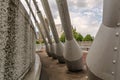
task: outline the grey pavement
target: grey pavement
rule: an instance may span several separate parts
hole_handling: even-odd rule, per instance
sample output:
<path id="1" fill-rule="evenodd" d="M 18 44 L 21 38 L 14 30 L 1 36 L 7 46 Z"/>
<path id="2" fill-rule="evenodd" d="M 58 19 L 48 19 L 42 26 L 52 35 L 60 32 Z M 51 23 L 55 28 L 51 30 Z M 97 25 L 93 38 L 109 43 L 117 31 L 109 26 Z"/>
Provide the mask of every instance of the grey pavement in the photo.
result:
<path id="1" fill-rule="evenodd" d="M 47 53 L 45 53 L 44 49 L 43 52 L 39 52 L 40 58 L 41 56 L 42 66 L 42 71 L 44 71 L 40 73 L 43 73 L 41 77 L 41 80 L 87 80 L 86 76 L 86 72 L 85 71 L 79 72 L 69 72 L 65 64 L 59 64 L 58 61 L 51 58 L 47 56 Z"/>

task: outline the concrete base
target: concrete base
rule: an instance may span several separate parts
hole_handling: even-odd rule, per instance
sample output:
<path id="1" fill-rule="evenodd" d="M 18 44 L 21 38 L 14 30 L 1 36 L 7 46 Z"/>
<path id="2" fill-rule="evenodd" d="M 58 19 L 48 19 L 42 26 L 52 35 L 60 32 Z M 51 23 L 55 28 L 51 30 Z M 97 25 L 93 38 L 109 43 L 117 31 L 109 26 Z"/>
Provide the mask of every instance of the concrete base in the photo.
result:
<path id="1" fill-rule="evenodd" d="M 51 48 L 50 44 L 48 44 L 46 50 L 47 53 L 49 57 L 52 57 Z"/>
<path id="2" fill-rule="evenodd" d="M 66 60 L 66 63 L 69 71 L 75 72 L 82 71 L 82 61 L 81 63 L 82 59 L 81 57 L 81 59 L 74 61 L 70 61 Z"/>
<path id="3" fill-rule="evenodd" d="M 53 45 L 51 45 L 49 46 L 50 50 L 49 48 L 49 52 L 52 58 L 54 56 L 53 52 L 54 54 L 54 49 Z"/>
<path id="4" fill-rule="evenodd" d="M 57 56 L 58 60 L 58 62 L 62 64 L 65 63 L 65 60 L 63 56 Z"/>
<path id="5" fill-rule="evenodd" d="M 54 55 L 54 54 L 50 52 L 52 59 Z"/>
<path id="6" fill-rule="evenodd" d="M 52 46 L 53 48 L 52 55 L 53 59 L 57 59 L 56 50 L 56 46 L 55 42 Z"/>
<path id="7" fill-rule="evenodd" d="M 74 38 L 73 40 L 67 41 L 65 43 L 64 58 L 65 58 L 68 69 L 68 70 L 73 71 L 79 71 L 83 69 L 82 60 L 82 52 L 80 47 Z"/>
<path id="8" fill-rule="evenodd" d="M 48 56 L 51 57 L 50 50 L 50 46 L 48 45 L 46 45 L 46 51 Z"/>
<path id="9" fill-rule="evenodd" d="M 56 44 L 56 54 L 58 58 L 59 63 L 65 63 L 65 60 L 63 56 L 64 51 L 64 47 L 63 43 L 60 42 Z"/>
<path id="10" fill-rule="evenodd" d="M 88 80 L 104 80 L 102 79 L 101 79 L 95 75 L 89 70 L 88 71 Z"/>
<path id="11" fill-rule="evenodd" d="M 54 59 L 57 59 L 57 54 L 56 56 L 54 52 L 52 55 L 53 60 Z"/>
<path id="12" fill-rule="evenodd" d="M 49 57 L 53 57 L 52 56 L 50 52 L 47 52 L 47 54 Z"/>

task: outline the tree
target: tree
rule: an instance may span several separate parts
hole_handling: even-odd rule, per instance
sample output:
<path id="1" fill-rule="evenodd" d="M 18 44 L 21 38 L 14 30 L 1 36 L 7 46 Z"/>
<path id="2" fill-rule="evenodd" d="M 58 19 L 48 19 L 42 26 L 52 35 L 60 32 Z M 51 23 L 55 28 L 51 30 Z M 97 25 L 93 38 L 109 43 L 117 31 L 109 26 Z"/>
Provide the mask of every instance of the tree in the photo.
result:
<path id="1" fill-rule="evenodd" d="M 80 34 L 77 34 L 76 40 L 78 41 L 82 41 L 83 40 L 83 36 L 79 33 Z"/>
<path id="2" fill-rule="evenodd" d="M 84 41 L 93 41 L 93 39 L 91 35 L 89 34 L 87 34 L 83 40 Z"/>
<path id="3" fill-rule="evenodd" d="M 62 42 L 65 42 L 65 33 L 63 32 L 60 38 L 61 43 Z"/>
<path id="4" fill-rule="evenodd" d="M 37 39 L 36 44 L 40 44 L 40 43 Z"/>
<path id="5" fill-rule="evenodd" d="M 41 43 L 45 43 L 43 39 L 41 42 Z"/>
<path id="6" fill-rule="evenodd" d="M 78 41 L 82 41 L 83 40 L 83 36 L 79 33 L 75 31 L 77 30 L 75 29 L 72 30 L 74 38 Z M 60 38 L 61 43 L 62 42 L 65 42 L 65 33 L 63 32 Z"/>
<path id="7" fill-rule="evenodd" d="M 83 37 L 80 33 L 76 32 L 76 29 L 71 30 L 73 31 L 73 35 L 77 42 L 78 41 L 82 41 L 83 39 Z"/>

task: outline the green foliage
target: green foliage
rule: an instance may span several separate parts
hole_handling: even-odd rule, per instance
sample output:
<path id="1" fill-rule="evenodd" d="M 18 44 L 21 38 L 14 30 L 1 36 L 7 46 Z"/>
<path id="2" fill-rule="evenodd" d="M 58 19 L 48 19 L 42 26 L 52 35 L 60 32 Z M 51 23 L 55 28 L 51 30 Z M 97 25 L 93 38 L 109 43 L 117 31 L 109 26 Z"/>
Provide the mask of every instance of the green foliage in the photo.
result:
<path id="1" fill-rule="evenodd" d="M 87 34 L 83 40 L 84 41 L 93 41 L 93 39 L 91 35 L 89 34 Z"/>
<path id="2" fill-rule="evenodd" d="M 65 33 L 63 32 L 60 38 L 61 43 L 62 42 L 65 42 Z"/>
<path id="3" fill-rule="evenodd" d="M 83 40 L 83 36 L 79 33 L 75 31 L 77 30 L 73 29 L 73 35 L 77 42 L 78 41 L 82 41 Z"/>
<path id="4" fill-rule="evenodd" d="M 83 40 L 83 36 L 79 33 L 75 31 L 77 30 L 74 29 L 72 30 L 74 38 L 78 41 L 82 41 Z M 65 33 L 63 32 L 60 38 L 61 43 L 62 42 L 65 42 Z"/>
<path id="5" fill-rule="evenodd" d="M 40 43 L 37 39 L 36 44 L 40 44 Z"/>
<path id="6" fill-rule="evenodd" d="M 44 43 L 44 40 L 42 40 L 41 43 Z"/>

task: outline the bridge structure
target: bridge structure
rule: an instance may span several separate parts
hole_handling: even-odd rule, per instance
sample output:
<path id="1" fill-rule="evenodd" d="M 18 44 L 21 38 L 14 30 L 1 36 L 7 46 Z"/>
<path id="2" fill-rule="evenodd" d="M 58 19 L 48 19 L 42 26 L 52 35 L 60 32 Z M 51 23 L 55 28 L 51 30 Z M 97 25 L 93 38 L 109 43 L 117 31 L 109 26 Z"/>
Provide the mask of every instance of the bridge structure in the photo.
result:
<path id="1" fill-rule="evenodd" d="M 40 9 L 39 8 L 39 4 L 38 6 L 36 0 L 32 0 L 36 10 L 33 10 L 28 0 L 25 0 L 26 6 L 22 4 L 22 0 L 0 0 L 0 80 L 42 80 L 40 77 L 42 68 L 42 64 L 38 55 L 35 51 L 35 45 L 39 35 L 37 35 L 35 28 L 36 27 L 37 27 L 45 43 L 46 51 L 49 57 L 52 57 L 53 59 L 57 59 L 59 63 L 65 63 L 69 71 L 75 72 L 76 71 L 82 71 L 83 69 L 82 52 L 81 45 L 80 47 L 74 38 L 72 33 L 72 29 L 67 2 L 67 0 L 56 0 L 56 2 L 60 17 L 62 25 L 65 34 L 66 40 L 64 45 L 59 39 L 54 20 L 51 11 L 48 1 L 49 0 L 38 0 L 41 1 L 41 2 L 47 18 L 49 25 L 47 25 Z M 91 80 L 119 80 L 120 76 L 120 68 L 119 70 L 120 64 L 119 57 L 120 53 L 119 36 L 120 31 L 119 28 L 120 24 L 119 23 L 119 8 L 120 8 L 118 0 L 104 0 L 103 14 L 103 18 L 101 26 L 93 43 L 88 53 L 87 59 L 88 79 Z M 55 43 L 53 43 L 48 30 L 48 28 L 50 28 L 52 32 L 54 39 Z M 38 19 L 37 19 L 35 15 L 34 11 L 37 11 Z M 31 14 L 30 15 L 25 7 L 27 6 Z M 30 17 L 32 16 L 33 18 Z M 39 24 L 41 23 L 42 25 Z"/>

